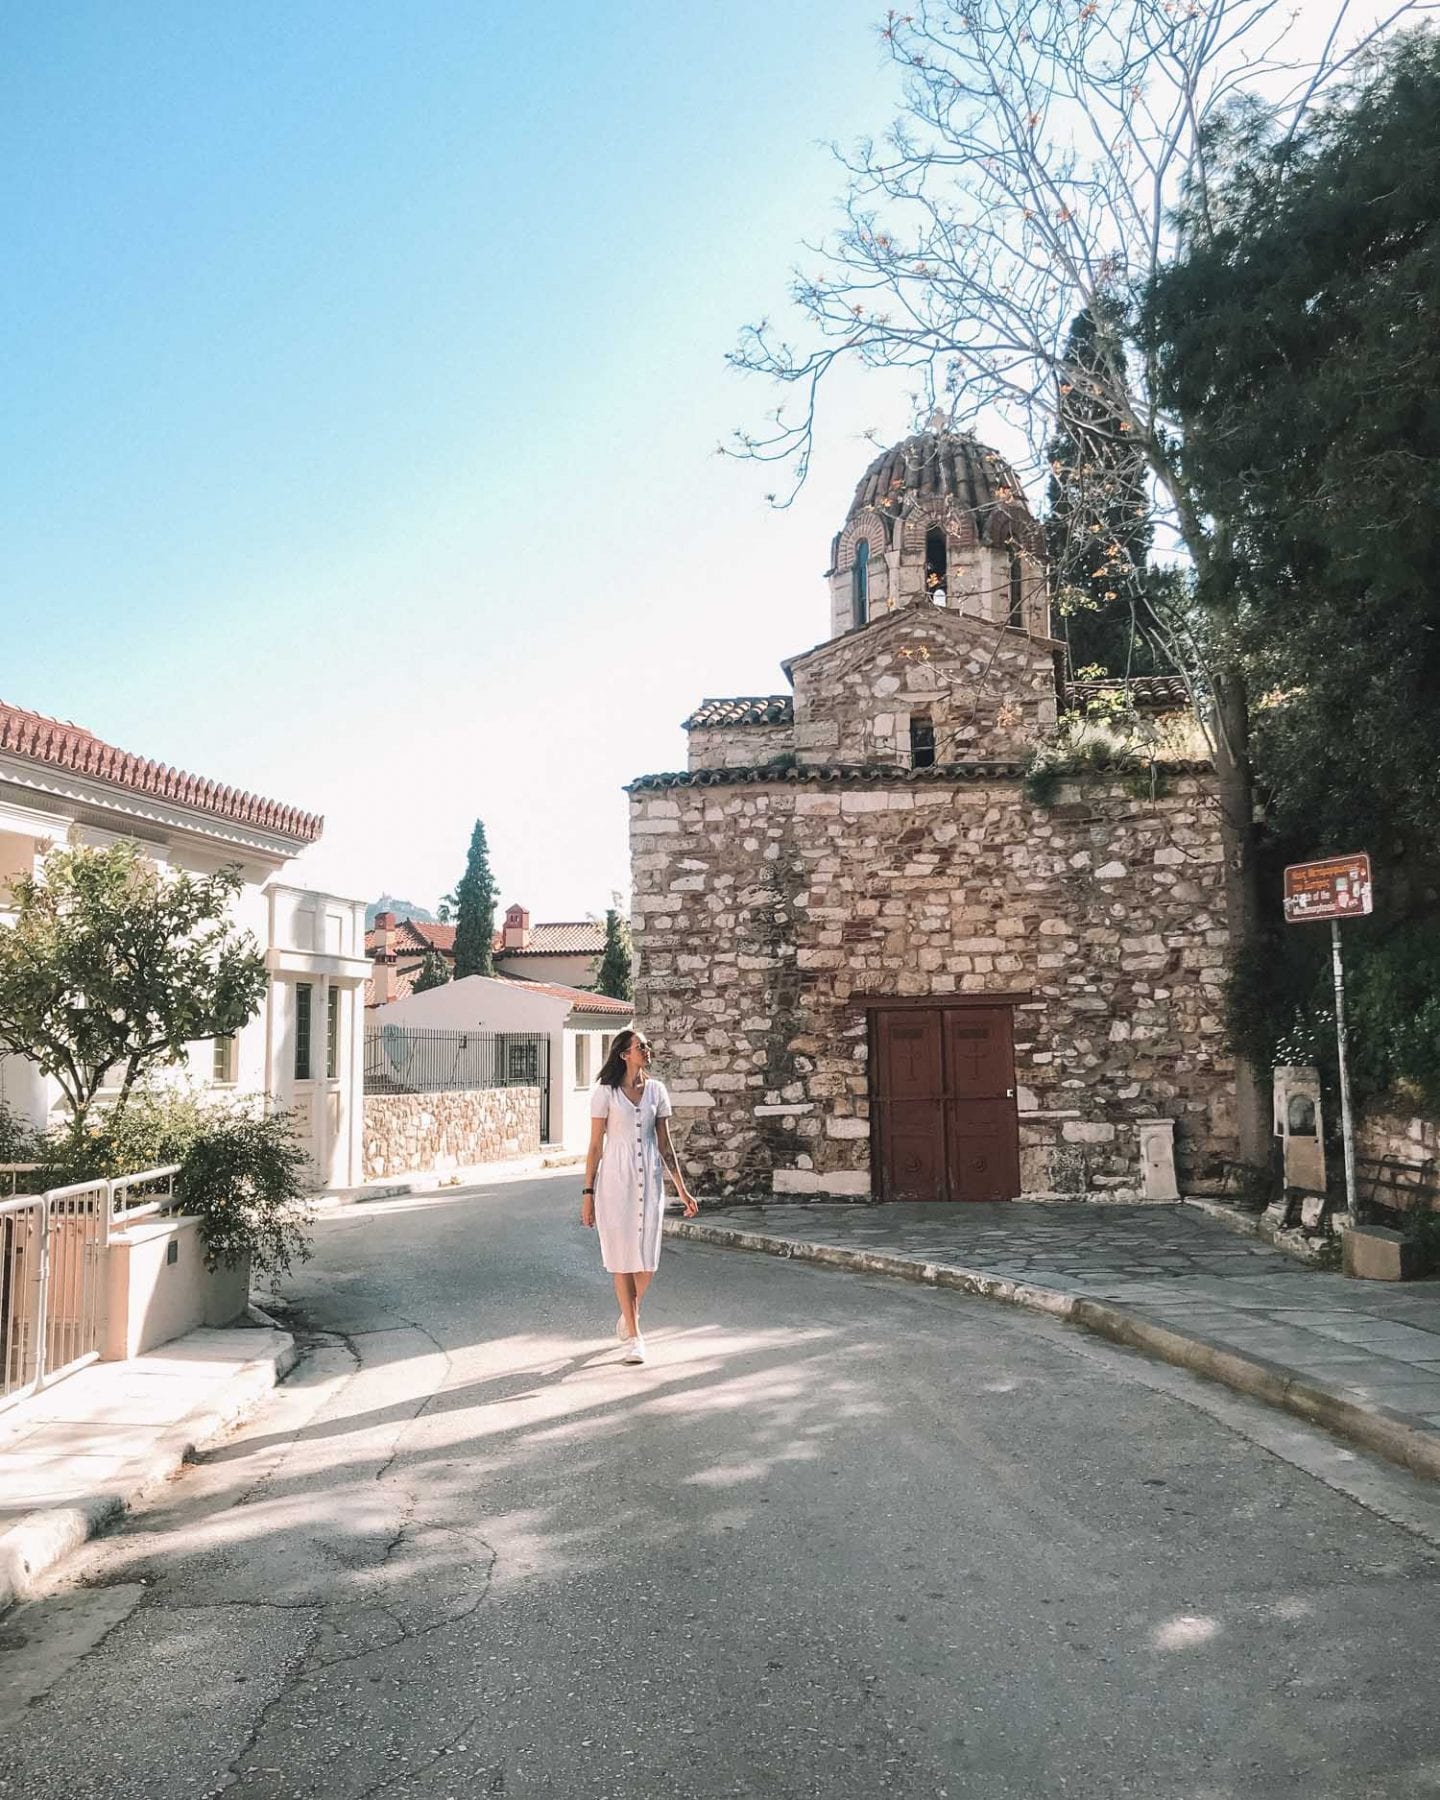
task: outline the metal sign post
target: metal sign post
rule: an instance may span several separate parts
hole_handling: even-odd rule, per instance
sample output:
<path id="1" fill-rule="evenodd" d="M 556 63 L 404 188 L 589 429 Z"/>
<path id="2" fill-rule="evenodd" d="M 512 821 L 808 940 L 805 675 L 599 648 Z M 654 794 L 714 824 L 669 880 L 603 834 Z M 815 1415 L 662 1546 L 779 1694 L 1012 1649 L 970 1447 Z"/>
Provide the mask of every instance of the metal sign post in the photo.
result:
<path id="1" fill-rule="evenodd" d="M 1285 870 L 1284 913 L 1288 923 L 1324 920 L 1330 921 L 1347 1208 L 1353 1225 L 1359 1221 L 1352 1111 L 1351 1107 L 1340 920 L 1370 914 L 1374 908 L 1369 854 L 1362 853 L 1289 867 Z"/>
<path id="2" fill-rule="evenodd" d="M 1344 979 L 1339 920 L 1331 918 L 1332 955 L 1345 1178 L 1347 1206 L 1352 1222 L 1359 1223 L 1353 1129 L 1348 1068 L 1348 1052 L 1344 997 Z"/>

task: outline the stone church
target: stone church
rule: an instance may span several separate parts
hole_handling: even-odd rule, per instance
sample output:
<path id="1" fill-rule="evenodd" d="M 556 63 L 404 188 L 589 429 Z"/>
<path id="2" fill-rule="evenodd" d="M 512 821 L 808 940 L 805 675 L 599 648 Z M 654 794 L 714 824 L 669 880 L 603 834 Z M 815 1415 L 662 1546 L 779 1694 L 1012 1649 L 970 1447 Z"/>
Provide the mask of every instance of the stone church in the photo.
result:
<path id="1" fill-rule="evenodd" d="M 831 550 L 829 636 L 783 665 L 789 693 L 704 701 L 688 720 L 689 769 L 640 777 L 629 786 L 637 1015 L 654 1042 L 694 1185 L 711 1194 L 836 1196 L 939 1201 L 1142 1191 L 1142 1139 L 1155 1157 L 1172 1132 L 1180 1185 L 1188 1192 L 1214 1185 L 1235 1152 L 1232 1067 L 1223 1047 L 1224 920 L 1218 819 L 1209 765 L 1186 751 L 1184 686 L 1168 677 L 1133 682 L 1130 703 L 1147 716 L 1154 748 L 1145 769 L 1079 760 L 1042 785 L 1026 774 L 1063 712 L 1095 696 L 1066 682 L 1060 645 L 1053 639 L 1042 533 L 1010 468 L 967 434 L 932 428 L 881 454 L 867 468 Z"/>

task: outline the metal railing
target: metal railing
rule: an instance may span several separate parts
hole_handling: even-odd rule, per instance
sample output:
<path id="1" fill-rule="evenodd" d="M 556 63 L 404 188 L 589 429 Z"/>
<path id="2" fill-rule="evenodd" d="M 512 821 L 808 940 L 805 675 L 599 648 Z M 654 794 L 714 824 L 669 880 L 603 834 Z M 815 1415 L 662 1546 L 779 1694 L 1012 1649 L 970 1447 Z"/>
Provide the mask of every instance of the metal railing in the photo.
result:
<path id="1" fill-rule="evenodd" d="M 115 1225 L 122 1228 L 144 1217 L 157 1216 L 179 1210 L 181 1203 L 175 1193 L 175 1177 L 179 1174 L 180 1165 L 167 1165 L 111 1181 L 111 1217 Z"/>
<path id="2" fill-rule="evenodd" d="M 365 1094 L 424 1093 L 541 1085 L 548 1063 L 548 1039 L 538 1034 L 414 1030 L 398 1025 L 369 1026 L 365 1042 L 364 1087 Z"/>
<path id="3" fill-rule="evenodd" d="M 100 1179 L 0 1201 L 0 1407 L 18 1401 L 45 1384 L 88 1364 L 100 1355 L 105 1322 L 105 1254 L 113 1230 L 179 1209 L 174 1183 L 178 1164 L 112 1180 Z"/>

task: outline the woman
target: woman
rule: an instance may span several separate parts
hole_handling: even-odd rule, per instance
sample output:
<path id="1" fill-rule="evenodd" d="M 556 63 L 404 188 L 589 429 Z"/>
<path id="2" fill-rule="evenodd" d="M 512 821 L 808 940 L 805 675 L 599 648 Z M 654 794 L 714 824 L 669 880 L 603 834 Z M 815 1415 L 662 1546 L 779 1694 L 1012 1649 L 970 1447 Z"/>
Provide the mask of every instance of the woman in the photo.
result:
<path id="1" fill-rule="evenodd" d="M 664 1085 L 648 1076 L 651 1048 L 642 1034 L 628 1029 L 617 1035 L 591 1097 L 591 1139 L 586 1160 L 581 1216 L 585 1227 L 598 1226 L 603 1264 L 612 1274 L 620 1311 L 616 1334 L 626 1345 L 625 1363 L 645 1363 L 646 1352 L 639 1325 L 640 1305 L 659 1262 L 664 1191 L 662 1167 L 670 1172 L 687 1217 L 695 1215 L 698 1205 L 687 1190 L 669 1134 L 670 1100 Z"/>

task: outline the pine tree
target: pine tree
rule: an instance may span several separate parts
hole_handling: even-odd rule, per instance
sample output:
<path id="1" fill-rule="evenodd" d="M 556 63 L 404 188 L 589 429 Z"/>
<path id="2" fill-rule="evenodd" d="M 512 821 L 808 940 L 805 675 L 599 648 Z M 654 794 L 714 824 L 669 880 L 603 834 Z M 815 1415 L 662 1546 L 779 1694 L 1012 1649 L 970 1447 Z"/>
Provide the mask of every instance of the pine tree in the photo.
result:
<path id="1" fill-rule="evenodd" d="M 1057 401 L 1060 429 L 1049 445 L 1050 479 L 1046 539 L 1060 628 L 1069 648 L 1072 673 L 1095 665 L 1116 676 L 1156 673 L 1163 667 L 1145 631 L 1149 554 L 1152 534 L 1144 459 L 1139 447 L 1127 440 L 1112 396 L 1125 385 L 1120 320 L 1087 307 L 1071 323 Z"/>
<path id="2" fill-rule="evenodd" d="M 605 943 L 597 978 L 596 990 L 599 994 L 633 1002 L 631 937 L 628 923 L 616 909 L 609 909 L 606 914 Z"/>
<path id="3" fill-rule="evenodd" d="M 472 833 L 465 871 L 456 891 L 455 977 L 459 979 L 473 975 L 494 975 L 493 946 L 497 889 L 489 864 L 487 839 L 483 822 L 477 819 Z"/>
<path id="4" fill-rule="evenodd" d="M 447 961 L 439 951 L 431 950 L 426 955 L 411 991 L 416 994 L 427 992 L 446 984 L 451 980 L 451 972 Z"/>

